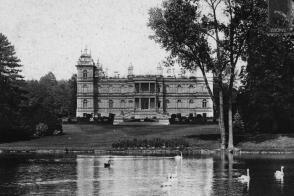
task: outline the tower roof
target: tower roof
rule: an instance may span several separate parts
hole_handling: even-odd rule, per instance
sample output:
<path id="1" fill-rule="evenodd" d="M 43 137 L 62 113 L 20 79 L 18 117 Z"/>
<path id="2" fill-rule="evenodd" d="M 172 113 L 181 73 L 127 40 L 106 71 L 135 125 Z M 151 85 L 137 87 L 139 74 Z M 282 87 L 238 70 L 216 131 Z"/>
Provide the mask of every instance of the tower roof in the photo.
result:
<path id="1" fill-rule="evenodd" d="M 77 65 L 80 66 L 87 66 L 91 65 L 89 66 L 94 66 L 95 64 L 92 58 L 90 53 L 88 53 L 88 49 L 86 48 L 87 49 L 83 49 L 85 50 L 81 52 L 81 55 L 78 61 Z"/>

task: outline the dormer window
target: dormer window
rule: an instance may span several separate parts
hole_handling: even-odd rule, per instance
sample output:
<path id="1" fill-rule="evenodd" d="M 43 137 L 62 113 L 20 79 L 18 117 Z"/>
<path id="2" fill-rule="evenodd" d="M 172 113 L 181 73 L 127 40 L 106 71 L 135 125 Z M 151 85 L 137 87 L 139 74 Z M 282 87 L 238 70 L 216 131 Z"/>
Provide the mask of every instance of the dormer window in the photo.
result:
<path id="1" fill-rule="evenodd" d="M 86 79 L 87 77 L 87 70 L 84 70 L 83 73 L 83 78 Z"/>

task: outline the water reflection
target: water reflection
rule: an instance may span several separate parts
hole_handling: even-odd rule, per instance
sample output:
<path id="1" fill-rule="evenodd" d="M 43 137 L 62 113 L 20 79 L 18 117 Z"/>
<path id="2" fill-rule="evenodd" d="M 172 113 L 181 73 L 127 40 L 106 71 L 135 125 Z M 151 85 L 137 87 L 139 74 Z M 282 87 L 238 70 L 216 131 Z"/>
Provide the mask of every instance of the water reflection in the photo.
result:
<path id="1" fill-rule="evenodd" d="M 150 157 L 116 156 L 78 156 L 60 157 L 45 155 L 28 155 L 22 156 L 0 155 L 0 194 L 13 195 L 93 195 L 177 195 L 185 196 L 190 195 L 208 196 L 221 195 L 294 195 L 294 159 L 289 159 L 277 157 L 256 157 L 252 158 L 248 157 L 235 157 L 230 154 L 224 154 L 214 157 L 197 157 L 185 158 L 181 161 L 176 161 L 171 157 Z M 172 184 L 172 186 L 163 188 L 160 185 L 166 181 L 168 174 L 176 174 L 176 179 Z M 246 173 L 246 168 L 250 168 L 250 182 L 244 184 L 238 181 L 238 177 Z M 282 165 L 285 166 L 285 176 L 279 180 L 276 179 L 274 174 Z M 110 168 L 104 168 L 104 163 L 108 161 L 110 158 L 113 163 Z"/>
<path id="2" fill-rule="evenodd" d="M 108 161 L 108 157 L 79 156 L 77 159 L 77 195 L 91 195 L 95 194 L 104 195 L 183 195 L 193 195 L 191 194 L 207 196 L 211 195 L 213 179 L 213 158 L 194 159 L 184 160 L 176 163 L 173 158 L 151 157 L 112 157 L 113 163 L 110 168 L 104 168 L 103 163 Z M 161 188 L 160 186 L 166 179 L 169 173 L 177 173 L 177 179 L 173 185 L 167 189 Z"/>

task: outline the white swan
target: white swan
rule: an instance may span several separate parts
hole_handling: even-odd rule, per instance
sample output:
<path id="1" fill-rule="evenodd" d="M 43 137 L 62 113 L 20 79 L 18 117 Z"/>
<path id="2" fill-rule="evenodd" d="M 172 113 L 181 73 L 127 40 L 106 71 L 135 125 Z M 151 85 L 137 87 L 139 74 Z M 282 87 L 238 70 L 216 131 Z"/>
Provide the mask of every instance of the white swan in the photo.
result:
<path id="1" fill-rule="evenodd" d="M 247 175 L 243 175 L 239 177 L 238 178 L 239 181 L 243 183 L 246 183 L 250 181 L 249 169 L 247 169 Z"/>
<path id="2" fill-rule="evenodd" d="M 174 158 L 176 159 L 174 160 L 182 160 L 183 156 L 182 158 L 182 152 L 180 152 L 180 155 L 176 155 Z"/>
<path id="3" fill-rule="evenodd" d="M 281 166 L 281 171 L 277 170 L 274 174 L 276 179 L 283 179 L 284 175 L 284 171 L 283 173 L 284 166 Z"/>

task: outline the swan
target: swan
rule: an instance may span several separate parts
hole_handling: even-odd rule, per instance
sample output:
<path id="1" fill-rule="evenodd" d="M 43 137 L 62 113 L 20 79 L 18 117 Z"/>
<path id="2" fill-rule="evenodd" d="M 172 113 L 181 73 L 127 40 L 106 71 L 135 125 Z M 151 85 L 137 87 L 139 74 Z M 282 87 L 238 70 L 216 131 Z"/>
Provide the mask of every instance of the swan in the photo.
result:
<path id="1" fill-rule="evenodd" d="M 249 169 L 247 169 L 247 175 L 243 175 L 239 177 L 238 178 L 239 181 L 243 183 L 249 182 L 250 180 Z"/>
<path id="2" fill-rule="evenodd" d="M 283 173 L 284 166 L 281 166 L 281 171 L 277 170 L 274 174 L 276 179 L 282 179 L 284 176 L 284 171 Z"/>
<path id="3" fill-rule="evenodd" d="M 182 152 L 180 152 L 180 155 L 176 155 L 174 158 L 176 159 L 174 160 L 182 160 L 183 156 L 182 158 Z"/>
<path id="4" fill-rule="evenodd" d="M 108 163 L 104 163 L 104 168 L 110 168 L 110 166 L 111 160 L 108 160 Z"/>

